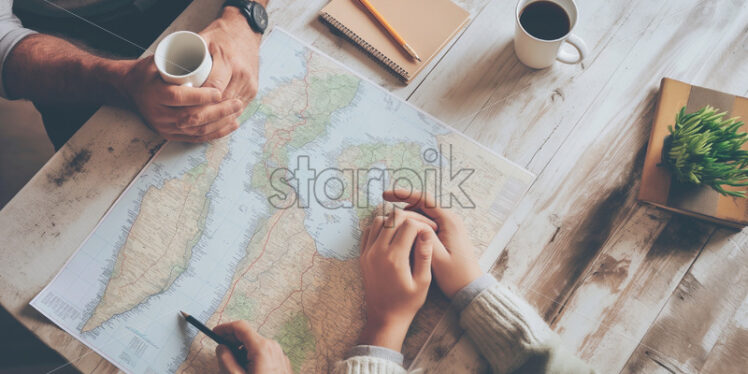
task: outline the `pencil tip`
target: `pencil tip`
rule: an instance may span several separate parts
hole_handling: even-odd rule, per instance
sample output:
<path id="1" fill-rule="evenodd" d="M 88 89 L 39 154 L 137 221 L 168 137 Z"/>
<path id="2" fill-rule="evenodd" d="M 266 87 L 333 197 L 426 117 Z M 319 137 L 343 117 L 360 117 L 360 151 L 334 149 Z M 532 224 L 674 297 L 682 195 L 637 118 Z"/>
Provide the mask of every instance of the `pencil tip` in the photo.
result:
<path id="1" fill-rule="evenodd" d="M 180 314 L 185 318 L 189 317 L 189 314 L 185 313 L 184 311 L 180 311 Z"/>

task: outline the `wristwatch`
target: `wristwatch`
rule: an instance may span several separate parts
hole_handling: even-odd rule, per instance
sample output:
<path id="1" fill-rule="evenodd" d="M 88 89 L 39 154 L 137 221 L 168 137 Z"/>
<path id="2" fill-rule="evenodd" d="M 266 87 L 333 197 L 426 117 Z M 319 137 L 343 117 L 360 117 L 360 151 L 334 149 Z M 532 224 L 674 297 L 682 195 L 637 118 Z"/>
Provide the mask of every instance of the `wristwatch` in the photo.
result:
<path id="1" fill-rule="evenodd" d="M 263 5 L 255 1 L 247 0 L 227 0 L 223 6 L 232 6 L 238 8 L 247 20 L 252 30 L 258 33 L 263 34 L 268 25 L 268 15 Z"/>

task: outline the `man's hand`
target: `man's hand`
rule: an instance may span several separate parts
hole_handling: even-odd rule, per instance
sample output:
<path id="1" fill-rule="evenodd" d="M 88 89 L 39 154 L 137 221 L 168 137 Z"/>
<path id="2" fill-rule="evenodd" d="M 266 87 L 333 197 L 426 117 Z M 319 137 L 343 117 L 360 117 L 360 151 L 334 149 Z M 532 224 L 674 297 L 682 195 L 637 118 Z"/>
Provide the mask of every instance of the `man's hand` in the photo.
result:
<path id="1" fill-rule="evenodd" d="M 435 226 L 427 223 L 422 219 L 411 218 L 412 213 L 396 209 L 387 218 L 380 216 L 375 217 L 371 225 L 362 236 L 360 261 L 365 292 L 367 321 L 359 339 L 359 344 L 374 345 L 400 351 L 407 331 L 415 315 L 425 302 L 431 279 L 431 259 L 435 236 L 429 236 Z M 412 267 L 410 258 L 414 247 Z"/>
<path id="2" fill-rule="evenodd" d="M 244 345 L 247 351 L 248 367 L 242 367 L 238 362 L 229 348 L 223 345 L 217 345 L 216 353 L 220 369 L 222 374 L 294 374 L 290 362 L 280 346 L 276 341 L 265 338 L 252 329 L 247 321 L 236 321 L 219 325 L 214 328 L 214 332 L 231 340 Z"/>
<path id="3" fill-rule="evenodd" d="M 482 275 L 468 232 L 461 219 L 451 211 L 438 207 L 432 196 L 417 191 L 401 190 L 392 190 L 383 192 L 383 197 L 386 201 L 409 203 L 405 210 L 417 211 L 434 220 L 438 226 L 437 234 L 440 241 L 434 245 L 433 260 L 433 267 L 434 275 L 439 286 L 446 296 L 452 298 L 457 292 Z"/>
<path id="4" fill-rule="evenodd" d="M 49 35 L 37 34 L 26 37 L 14 47 L 4 64 L 4 84 L 9 97 L 28 99 L 38 103 L 106 104 L 129 107 L 138 111 L 148 125 L 167 139 L 180 141 L 201 142 L 223 137 L 238 128 L 237 118 L 256 91 L 259 36 L 253 33 L 236 8 L 227 7 L 223 15 L 204 31 L 206 37 L 212 39 L 210 43 L 214 61 L 210 79 L 215 83 L 225 76 L 227 67 L 237 66 L 244 70 L 249 79 L 240 79 L 240 73 L 231 76 L 221 85 L 209 83 L 200 88 L 184 87 L 166 84 L 159 76 L 152 57 L 136 60 L 112 60 L 93 55 L 76 47 L 67 41 Z M 236 18 L 229 17 L 234 10 Z M 215 30 L 220 24 L 222 32 Z"/>
<path id="5" fill-rule="evenodd" d="M 245 108 L 257 93 L 258 81 L 259 48 L 262 36 L 251 29 L 246 19 L 236 7 L 228 6 L 223 9 L 222 15 L 203 30 L 200 34 L 208 43 L 208 48 L 213 60 L 213 67 L 203 87 L 212 87 L 221 91 L 224 99 L 240 99 Z"/>
<path id="6" fill-rule="evenodd" d="M 251 29 L 246 19 L 236 7 L 224 7 L 222 15 L 199 33 L 206 40 L 212 59 L 212 69 L 206 81 L 201 88 L 194 88 L 168 85 L 161 80 L 151 58 L 136 62 L 125 79 L 127 95 L 147 122 L 166 139 L 191 142 L 202 142 L 226 136 L 239 127 L 237 119 L 257 93 L 258 86 L 259 50 L 261 35 Z"/>
<path id="7" fill-rule="evenodd" d="M 145 120 L 154 130 L 168 140 L 191 142 L 204 142 L 225 136 L 237 129 L 239 125 L 236 119 L 245 107 L 240 100 L 223 98 L 221 92 L 214 88 L 201 88 L 171 85 L 164 82 L 159 75 L 152 56 L 136 61 L 122 61 L 123 64 L 129 64 L 129 68 L 123 80 L 124 94 Z"/>

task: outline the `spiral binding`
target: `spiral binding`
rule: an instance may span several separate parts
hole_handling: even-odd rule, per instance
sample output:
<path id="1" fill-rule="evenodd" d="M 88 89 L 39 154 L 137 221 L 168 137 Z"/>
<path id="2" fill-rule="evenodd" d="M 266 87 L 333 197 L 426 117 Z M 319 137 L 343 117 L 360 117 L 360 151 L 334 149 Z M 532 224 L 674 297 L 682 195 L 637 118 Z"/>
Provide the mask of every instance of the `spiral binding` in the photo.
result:
<path id="1" fill-rule="evenodd" d="M 401 79 L 407 81 L 409 78 L 409 73 L 399 65 L 370 44 L 354 32 L 345 26 L 328 13 L 321 13 L 320 18 L 337 31 L 344 35 L 360 48 L 374 57 L 384 66 L 390 69 L 390 71 Z"/>

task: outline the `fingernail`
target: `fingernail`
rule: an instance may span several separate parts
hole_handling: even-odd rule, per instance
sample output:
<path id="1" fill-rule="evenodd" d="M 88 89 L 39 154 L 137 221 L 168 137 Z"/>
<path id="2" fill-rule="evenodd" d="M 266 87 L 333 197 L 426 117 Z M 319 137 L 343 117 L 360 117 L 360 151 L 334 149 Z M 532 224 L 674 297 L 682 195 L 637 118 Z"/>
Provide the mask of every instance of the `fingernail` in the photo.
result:
<path id="1" fill-rule="evenodd" d="M 423 231 L 419 233 L 419 240 L 424 241 L 424 242 L 429 240 L 430 238 L 430 236 L 428 232 L 427 231 Z"/>
<path id="2" fill-rule="evenodd" d="M 214 89 L 213 100 L 214 101 L 220 101 L 222 99 L 222 95 L 220 91 L 218 89 Z"/>

